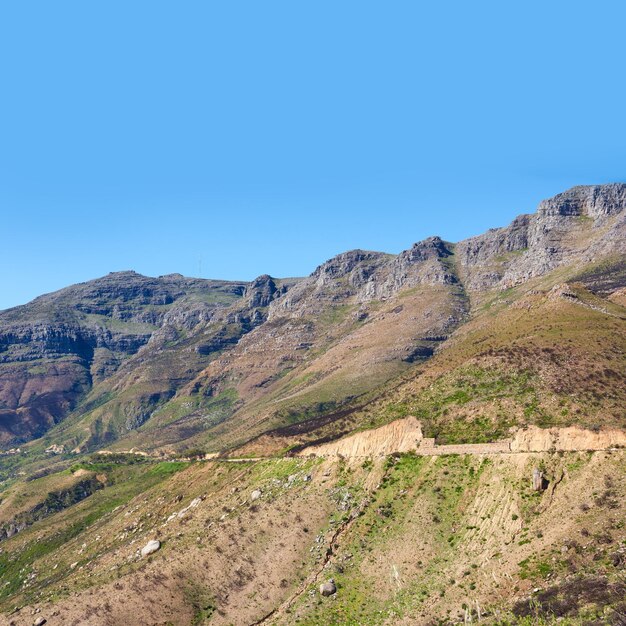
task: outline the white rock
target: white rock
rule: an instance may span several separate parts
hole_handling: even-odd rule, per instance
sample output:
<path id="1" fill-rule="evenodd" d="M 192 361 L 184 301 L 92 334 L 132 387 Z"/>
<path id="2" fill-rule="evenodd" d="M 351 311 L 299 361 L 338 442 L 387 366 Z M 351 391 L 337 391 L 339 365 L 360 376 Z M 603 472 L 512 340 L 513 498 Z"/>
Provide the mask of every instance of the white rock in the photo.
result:
<path id="1" fill-rule="evenodd" d="M 151 540 L 142 548 L 141 552 L 141 556 L 144 557 L 149 555 L 159 550 L 161 546 L 160 541 L 156 540 Z"/>
<path id="2" fill-rule="evenodd" d="M 255 490 L 251 493 L 250 498 L 250 500 L 253 501 L 257 500 L 262 496 L 262 492 L 259 490 Z"/>
<path id="3" fill-rule="evenodd" d="M 181 518 L 190 510 L 196 507 L 200 504 L 202 500 L 198 497 L 193 500 L 192 501 L 189 505 L 177 513 L 177 518 Z"/>
<path id="4" fill-rule="evenodd" d="M 321 595 L 326 597 L 334 595 L 337 591 L 336 586 L 332 579 L 327 582 L 321 584 L 319 589 Z"/>

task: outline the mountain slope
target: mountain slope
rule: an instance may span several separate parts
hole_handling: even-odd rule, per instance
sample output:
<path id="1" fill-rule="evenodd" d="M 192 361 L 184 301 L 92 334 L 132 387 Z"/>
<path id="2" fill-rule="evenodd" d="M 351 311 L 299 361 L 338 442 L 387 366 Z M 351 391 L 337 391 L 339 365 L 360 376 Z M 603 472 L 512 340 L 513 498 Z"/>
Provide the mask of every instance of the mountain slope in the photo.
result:
<path id="1" fill-rule="evenodd" d="M 233 283 L 169 276 L 153 279 L 130 273 L 120 273 L 42 297 L 25 306 L 0 313 L 0 436 L 6 446 L 38 436 L 57 423 L 43 443 L 59 443 L 70 449 L 94 449 L 121 439 L 120 447 L 208 446 L 212 451 L 238 445 L 263 432 L 288 425 L 357 410 L 382 393 L 389 382 L 417 368 L 445 345 L 448 338 L 470 318 L 474 324 L 496 300 L 512 301 L 523 296 L 525 285 L 536 285 L 543 291 L 566 281 L 579 282 L 595 297 L 609 297 L 626 285 L 626 184 L 574 188 L 540 204 L 536 214 L 519 216 L 509 227 L 492 230 L 454 245 L 432 237 L 397 255 L 355 250 L 326 261 L 304 280 L 279 280 L 263 275 L 252 283 Z"/>
<path id="2" fill-rule="evenodd" d="M 624 594 L 626 471 L 624 450 L 615 445 L 626 433 L 626 184 L 575 188 L 540 204 L 537 213 L 454 245 L 432 237 L 397 255 L 355 249 L 325 262 L 306 278 L 281 280 L 264 275 L 247 284 L 168 276 L 154 279 L 126 272 L 69 288 L 0 314 L 0 430 L 5 449 L 19 441 L 22 449 L 0 453 L 0 624 L 31 625 L 38 616 L 56 624 L 382 624 L 449 625 L 474 621 L 501 626 L 621 626 L 625 612 Z M 439 450 L 431 458 L 414 449 L 417 431 L 441 444 L 478 444 Z M 509 439 L 514 430 L 515 441 L 540 440 L 528 453 L 494 440 Z M 536 429 L 576 426 L 565 448 L 553 444 L 567 433 Z M 160 541 L 158 552 L 143 557 L 140 550 L 152 540 Z M 350 455 L 367 440 L 368 459 Z M 334 449 L 344 454 L 313 457 L 314 452 Z M 362 435 L 360 431 L 391 422 L 392 426 Z M 307 446 L 352 437 L 314 450 Z"/>
<path id="3" fill-rule="evenodd" d="M 106 441 L 141 424 L 158 405 L 172 396 L 178 386 L 188 381 L 216 355 L 264 320 L 264 309 L 272 298 L 285 291 L 295 281 L 285 281 L 278 285 L 266 275 L 249 284 L 185 278 L 175 274 L 154 279 L 131 272 L 122 272 L 38 298 L 30 304 L 0 313 L 0 392 L 1 404 L 0 437 L 9 443 L 40 435 L 53 424 L 73 413 L 91 414 L 95 407 L 109 404 L 108 412 L 126 425 L 106 436 L 107 423 L 94 428 L 95 441 Z M 134 392 L 123 395 L 134 384 Z"/>

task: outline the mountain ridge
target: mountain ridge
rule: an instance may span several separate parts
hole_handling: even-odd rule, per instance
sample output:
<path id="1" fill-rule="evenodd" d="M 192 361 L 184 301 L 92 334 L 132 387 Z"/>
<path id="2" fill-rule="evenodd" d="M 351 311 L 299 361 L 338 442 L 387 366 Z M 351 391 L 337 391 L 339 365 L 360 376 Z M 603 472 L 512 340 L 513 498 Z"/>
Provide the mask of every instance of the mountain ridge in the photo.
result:
<path id="1" fill-rule="evenodd" d="M 45 296 L 0 316 L 0 623 L 14 626 L 147 623 L 176 625 L 347 624 L 448 626 L 476 621 L 494 626 L 621 626 L 625 612 L 626 470 L 623 443 L 626 439 L 626 185 L 575 188 L 540 204 L 539 212 L 455 244 L 431 236 L 397 255 L 357 249 L 334 256 L 303 278 L 281 279 L 262 274 L 252 281 L 214 281 L 171 275 L 151 279 L 131 272 L 113 274 Z"/>
<path id="2" fill-rule="evenodd" d="M 140 425 L 189 384 L 215 398 L 225 391 L 234 396 L 225 411 L 232 414 L 240 410 L 242 392 L 256 398 L 258 390 L 292 370 L 304 367 L 314 349 L 341 355 L 341 345 L 368 334 L 361 327 L 382 324 L 385 313 L 374 312 L 409 290 L 424 290 L 412 307 L 436 297 L 440 310 L 428 304 L 429 315 L 442 316 L 432 323 L 407 319 L 398 325 L 398 347 L 381 351 L 368 336 L 364 350 L 373 356 L 368 357 L 378 383 L 399 373 L 407 362 L 429 358 L 445 339 L 431 342 L 430 337 L 448 337 L 489 292 L 509 289 L 567 266 L 590 265 L 601 259 L 614 259 L 613 273 L 602 272 L 601 279 L 611 293 L 625 284 L 620 257 L 626 253 L 626 183 L 575 187 L 540 203 L 535 214 L 517 216 L 510 224 L 452 244 L 434 235 L 395 255 L 356 249 L 341 253 L 319 265 L 307 278 L 281 279 L 264 274 L 251 281 L 227 281 L 192 278 L 175 273 L 153 278 L 128 270 L 70 286 L 0 313 L 0 434 L 5 446 L 39 436 L 77 409 L 82 399 L 137 366 L 159 369 L 159 376 L 152 376 L 147 389 L 129 402 L 113 405 L 106 419 L 120 411 L 126 414 L 125 426 L 112 426 L 103 444 Z M 254 372 L 245 373 L 231 357 L 243 351 L 256 350 L 255 337 L 259 337 L 259 354 L 275 344 L 275 356 L 263 383 Z M 325 410 L 336 408 L 351 400 L 328 393 Z M 185 365 L 168 363 L 175 349 L 190 357 Z M 599 289 L 599 281 L 590 273 L 580 277 L 590 289 Z M 357 396 L 375 383 L 355 384 Z M 304 376 L 319 377 L 324 373 L 309 367 Z M 116 382 L 119 389 L 131 383 Z M 399 300 L 393 311 L 404 305 Z"/>

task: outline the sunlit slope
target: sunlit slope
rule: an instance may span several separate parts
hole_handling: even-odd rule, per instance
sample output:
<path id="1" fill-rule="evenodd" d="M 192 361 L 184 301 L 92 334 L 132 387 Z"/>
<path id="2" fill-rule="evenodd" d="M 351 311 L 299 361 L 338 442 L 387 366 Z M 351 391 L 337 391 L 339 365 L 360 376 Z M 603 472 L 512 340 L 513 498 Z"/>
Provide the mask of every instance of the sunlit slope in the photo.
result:
<path id="1" fill-rule="evenodd" d="M 618 624 L 625 591 L 622 580 L 626 475 L 623 452 L 569 452 L 494 456 L 418 457 L 408 454 L 354 464 L 316 459 L 277 459 L 249 463 L 163 463 L 111 457 L 75 465 L 65 481 L 96 473 L 104 483 L 93 495 L 35 522 L 1 543 L 0 570 L 5 583 L 0 590 L 1 623 L 32 624 L 35 609 L 52 625 L 75 624 L 167 623 L 172 624 L 454 624 L 470 613 L 488 624 L 553 624 L 562 616 L 568 625 Z M 539 467 L 547 480 L 545 491 L 533 491 L 531 476 Z M 140 550 L 152 539 L 160 540 L 160 550 L 148 557 L 141 557 Z M 319 594 L 319 585 L 333 578 L 337 591 L 328 599 Z"/>

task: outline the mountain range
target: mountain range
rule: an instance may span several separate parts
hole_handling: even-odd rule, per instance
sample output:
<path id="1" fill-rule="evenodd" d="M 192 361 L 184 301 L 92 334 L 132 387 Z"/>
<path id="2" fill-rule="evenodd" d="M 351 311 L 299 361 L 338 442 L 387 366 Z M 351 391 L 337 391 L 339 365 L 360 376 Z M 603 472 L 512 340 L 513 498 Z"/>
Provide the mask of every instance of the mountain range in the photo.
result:
<path id="1" fill-rule="evenodd" d="M 482 320 L 490 319 L 507 294 L 521 291 L 524 286 L 570 282 L 578 284 L 580 302 L 619 298 L 626 281 L 623 259 L 626 249 L 626 184 L 574 188 L 540 204 L 535 214 L 518 216 L 510 225 L 454 244 L 433 236 L 396 255 L 354 249 L 324 262 L 307 278 L 279 279 L 264 275 L 249 283 L 193 279 L 174 274 L 151 279 L 132 272 L 119 272 L 40 297 L 26 305 L 0 312 L 0 442 L 11 447 L 46 434 L 69 449 L 88 451 L 124 439 L 152 448 L 204 445 L 213 451 L 243 443 L 252 434 L 352 409 L 369 402 L 379 389 L 452 345 Z"/>
<path id="2" fill-rule="evenodd" d="M 440 624 L 477 618 L 497 623 L 548 623 L 557 617 L 585 622 L 587 608 L 614 620 L 619 613 L 619 570 L 625 562 L 623 513 L 624 460 L 620 453 L 596 452 L 592 460 L 572 451 L 523 460 L 443 456 L 432 464 L 412 455 L 319 464 L 306 450 L 412 417 L 435 445 L 490 444 L 526 429 L 580 429 L 590 433 L 626 429 L 626 183 L 576 187 L 540 203 L 535 213 L 518 216 L 511 224 L 453 244 L 433 236 L 398 254 L 353 249 L 326 261 L 304 278 L 278 278 L 263 274 L 251 282 L 209 280 L 173 274 L 152 278 L 128 270 L 77 284 L 0 313 L 0 534 L 8 560 L 0 554 L 0 572 L 10 580 L 0 594 L 0 607 L 18 606 L 13 623 L 31 623 L 24 606 L 47 606 L 49 623 L 117 624 L 129 619 L 123 598 L 146 595 L 139 605 L 142 623 Z M 187 574 L 142 572 L 142 556 L 121 549 L 130 537 L 148 536 L 183 501 L 199 511 L 208 497 L 211 514 L 178 531 Z M 569 547 L 576 572 L 555 569 L 543 556 L 566 541 L 553 527 L 568 510 L 603 497 L 594 521 L 610 540 L 602 553 L 610 573 L 597 571 L 580 549 Z M 508 568 L 508 579 L 474 577 L 489 561 L 509 548 L 522 565 Z M 570 612 L 553 610 L 559 596 L 578 593 L 576 571 L 599 590 Z M 537 502 L 520 489 L 529 469 L 524 463 L 536 463 L 552 485 Z M 532 613 L 528 585 L 548 571 L 558 590 Z M 330 570 L 334 571 L 332 601 L 308 593 Z M 63 553 L 65 542 L 80 542 L 90 559 Z M 259 490 L 259 503 L 235 504 L 239 492 Z M 588 493 L 584 482 L 597 474 L 605 486 Z M 210 564 L 198 565 L 207 541 L 215 551 Z M 246 536 L 272 547 L 276 556 L 252 548 Z M 89 590 L 101 589 L 110 608 L 89 599 Z M 415 598 L 439 593 L 431 611 Z M 543 532 L 533 550 L 523 543 L 531 532 Z M 403 498 L 408 492 L 423 503 L 417 512 Z M 364 541 L 387 531 L 385 547 Z M 594 533 L 587 522 L 575 522 L 575 532 Z M 228 517 L 245 504 L 246 508 L 228 530 Z M 448 549 L 463 547 L 471 557 L 452 556 Z M 64 576 L 44 571 L 55 559 Z M 289 498 L 281 501 L 278 484 L 290 487 Z M 97 548 L 104 531 L 114 543 Z M 39 532 L 47 548 L 40 554 L 35 538 Z M 49 612 L 59 599 L 58 620 Z M 271 508 L 258 507 L 272 493 Z M 150 507 L 141 499 L 151 489 Z"/>

